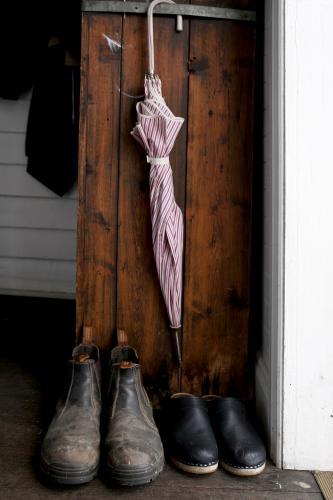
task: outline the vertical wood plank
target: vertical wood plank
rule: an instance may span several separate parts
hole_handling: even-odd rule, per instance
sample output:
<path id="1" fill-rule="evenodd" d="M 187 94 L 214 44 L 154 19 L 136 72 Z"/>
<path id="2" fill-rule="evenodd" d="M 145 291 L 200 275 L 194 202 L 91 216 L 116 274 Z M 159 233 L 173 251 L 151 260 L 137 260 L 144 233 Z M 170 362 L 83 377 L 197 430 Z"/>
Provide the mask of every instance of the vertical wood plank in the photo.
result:
<path id="1" fill-rule="evenodd" d="M 185 122 L 170 159 L 173 168 L 177 203 L 186 211 L 185 275 L 183 346 L 183 390 L 198 393 L 218 392 L 244 394 L 246 390 L 249 299 L 249 269 L 253 127 L 254 45 L 254 24 L 227 21 L 191 20 L 190 58 L 187 62 L 189 27 L 186 19 L 183 33 L 175 34 L 173 18 L 155 17 L 156 69 L 162 79 L 164 96 L 174 113 L 186 117 L 189 98 L 188 147 Z M 145 154 L 129 134 L 136 120 L 134 100 L 125 94 L 136 95 L 143 93 L 143 80 L 146 67 L 146 18 L 139 16 L 126 16 L 123 22 L 120 15 L 84 14 L 83 24 L 78 230 L 77 271 L 77 330 L 78 336 L 83 324 L 94 327 L 94 336 L 103 349 L 110 345 L 112 331 L 117 326 L 126 330 L 131 344 L 138 349 L 147 386 L 154 394 L 177 390 L 178 372 L 172 358 L 167 316 L 159 286 L 152 249 L 149 203 L 149 167 L 145 162 Z M 122 44 L 122 49 L 111 53 L 102 33 Z M 230 1 L 231 6 L 251 7 L 254 0 Z"/>
<path id="2" fill-rule="evenodd" d="M 116 273 L 117 227 L 118 171 L 119 121 L 119 96 L 121 57 L 121 50 L 110 51 L 103 33 L 117 41 L 121 40 L 121 15 L 90 14 L 83 15 L 82 74 L 81 102 L 80 150 L 78 207 L 77 302 L 77 332 L 78 338 L 84 324 L 93 327 L 94 337 L 103 348 L 110 346 L 111 332 L 115 327 L 116 305 Z"/>
<path id="3" fill-rule="evenodd" d="M 173 359 L 167 315 L 159 285 L 153 253 L 150 214 L 149 175 L 149 166 L 146 162 L 145 153 L 129 134 L 136 122 L 135 101 L 125 94 L 138 95 L 143 93 L 144 74 L 147 70 L 146 34 L 147 26 L 145 17 L 125 16 L 123 32 L 122 96 L 120 135 L 120 167 L 118 221 L 119 230 L 118 241 L 118 297 L 117 316 L 118 326 L 126 331 L 130 341 L 138 350 L 143 369 L 145 384 L 152 393 L 178 390 L 178 371 Z M 184 29 L 182 33 L 175 33 L 175 20 L 171 18 L 154 18 L 156 70 L 162 81 L 163 95 L 174 114 L 186 117 L 187 111 L 187 66 L 188 44 L 188 21 L 184 20 Z M 178 204 L 184 208 L 186 157 L 186 125 L 184 125 L 176 141 L 175 147 L 170 159 L 174 174 L 175 192 Z"/>
<path id="4" fill-rule="evenodd" d="M 89 35 L 89 14 L 82 14 L 81 19 L 81 54 L 80 77 L 80 121 L 79 125 L 78 184 L 77 207 L 77 235 L 76 264 L 76 335 L 77 341 L 81 340 L 83 333 L 84 314 L 85 302 L 85 279 L 84 265 L 85 241 L 85 202 L 86 160 L 87 138 L 87 95 L 88 77 Z"/>
<path id="5" fill-rule="evenodd" d="M 184 359 L 183 368 L 182 390 L 197 393 L 246 394 L 248 337 L 251 192 L 253 141 L 253 108 L 255 29 L 251 23 L 210 20 L 191 20 L 189 103 L 186 224 L 186 252 L 183 355 Z"/>

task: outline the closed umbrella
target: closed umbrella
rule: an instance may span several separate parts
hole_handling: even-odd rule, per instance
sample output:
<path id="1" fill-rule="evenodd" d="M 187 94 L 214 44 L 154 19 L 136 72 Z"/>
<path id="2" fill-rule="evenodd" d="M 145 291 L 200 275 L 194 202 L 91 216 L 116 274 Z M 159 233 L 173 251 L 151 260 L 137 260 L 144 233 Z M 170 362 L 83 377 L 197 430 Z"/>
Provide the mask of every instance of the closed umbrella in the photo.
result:
<path id="1" fill-rule="evenodd" d="M 152 229 L 152 238 L 155 261 L 161 289 L 168 314 L 171 328 L 175 335 L 178 363 L 181 364 L 181 359 L 178 333 L 181 323 L 182 281 L 183 237 L 183 215 L 175 200 L 172 171 L 169 160 L 169 156 L 184 119 L 173 114 L 166 104 L 162 95 L 160 78 L 155 74 L 154 63 L 153 30 L 152 16 L 154 7 L 160 3 L 175 3 L 170 0 L 155 0 L 150 4 L 148 11 L 149 71 L 144 80 L 145 99 L 137 104 L 137 123 L 131 133 L 147 153 L 147 161 L 150 165 L 150 202 Z M 179 20 L 177 19 L 177 28 L 181 30 Z"/>

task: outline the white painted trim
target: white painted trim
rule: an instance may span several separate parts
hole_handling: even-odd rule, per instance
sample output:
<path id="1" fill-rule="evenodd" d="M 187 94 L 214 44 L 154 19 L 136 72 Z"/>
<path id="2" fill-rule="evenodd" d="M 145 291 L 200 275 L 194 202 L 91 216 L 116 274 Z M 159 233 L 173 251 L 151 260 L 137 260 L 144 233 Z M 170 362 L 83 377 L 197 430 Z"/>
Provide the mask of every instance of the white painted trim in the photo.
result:
<path id="1" fill-rule="evenodd" d="M 285 99 L 285 37 L 284 26 L 285 0 L 266 0 L 264 39 L 264 83 L 263 87 L 264 111 L 263 152 L 263 250 L 262 273 L 263 292 L 261 342 L 258 348 L 255 370 L 255 384 L 257 413 L 261 421 L 267 440 L 269 456 L 278 467 L 283 466 L 283 410 L 284 400 L 283 396 L 284 372 L 283 368 L 284 358 L 284 257 L 285 227 L 285 188 L 284 184 L 285 144 L 285 111 L 284 107 Z"/>
<path id="2" fill-rule="evenodd" d="M 333 237 L 332 222 L 333 162 L 332 134 L 333 96 L 333 67 L 331 63 L 333 44 L 333 0 L 286 0 L 285 19 L 285 245 L 285 297 L 284 360 L 283 467 L 292 469 L 333 470 L 333 381 L 332 358 L 333 346 L 332 323 Z"/>
<path id="3" fill-rule="evenodd" d="M 282 467 L 283 461 L 283 382 L 284 342 L 284 249 L 285 235 L 285 118 L 284 114 L 285 92 L 285 32 L 284 28 L 285 0 L 272 0 L 272 7 L 272 128 L 272 162 L 271 166 L 272 172 L 272 262 L 271 317 L 270 388 L 270 455 L 277 467 Z"/>

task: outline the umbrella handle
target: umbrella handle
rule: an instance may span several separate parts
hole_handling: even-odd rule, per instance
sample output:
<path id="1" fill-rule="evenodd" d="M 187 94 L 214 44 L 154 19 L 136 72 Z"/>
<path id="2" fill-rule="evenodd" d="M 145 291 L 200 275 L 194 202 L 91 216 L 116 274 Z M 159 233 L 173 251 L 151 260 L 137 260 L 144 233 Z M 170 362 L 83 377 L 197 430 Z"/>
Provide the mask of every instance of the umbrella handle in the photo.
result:
<path id="1" fill-rule="evenodd" d="M 150 4 L 148 8 L 147 16 L 148 22 L 148 44 L 149 66 L 149 75 L 153 76 L 155 72 L 154 53 L 154 46 L 153 23 L 153 11 L 156 5 L 163 3 L 173 4 L 176 3 L 172 0 L 153 0 Z M 177 31 L 182 31 L 183 27 L 182 20 L 182 16 L 177 14 L 177 28 L 176 26 Z"/>

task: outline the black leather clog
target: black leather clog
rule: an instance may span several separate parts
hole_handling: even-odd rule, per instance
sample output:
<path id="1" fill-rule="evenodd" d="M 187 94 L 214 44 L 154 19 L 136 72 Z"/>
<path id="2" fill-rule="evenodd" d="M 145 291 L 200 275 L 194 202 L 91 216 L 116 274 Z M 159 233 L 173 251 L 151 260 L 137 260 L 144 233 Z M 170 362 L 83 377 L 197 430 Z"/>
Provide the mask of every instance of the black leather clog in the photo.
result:
<path id="1" fill-rule="evenodd" d="M 266 459 L 266 451 L 263 443 L 257 432 L 253 426 L 249 418 L 244 404 L 238 398 L 225 398 L 218 396 L 207 396 L 203 398 L 207 404 L 219 451 L 219 456 L 220 464 L 226 471 L 239 476 L 252 476 L 260 474 L 265 469 Z"/>
<path id="2" fill-rule="evenodd" d="M 214 434 L 209 418 L 207 406 L 206 402 L 201 398 L 189 394 L 180 393 L 172 395 L 166 402 L 163 415 L 166 452 L 170 460 L 178 468 L 183 471 L 195 474 L 204 474 L 214 472 L 218 467 L 218 449 Z"/>

